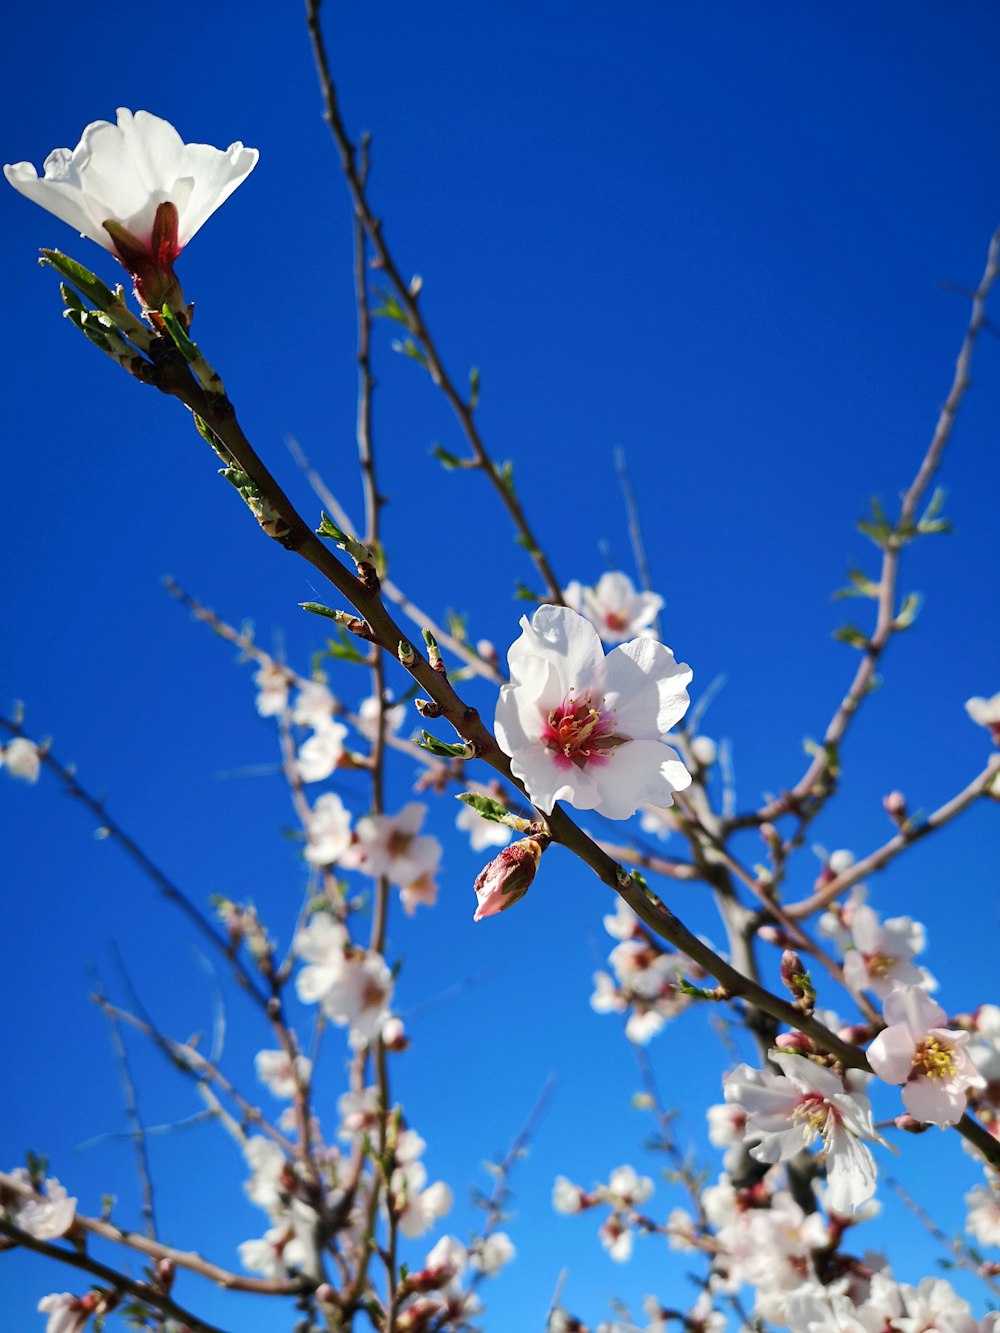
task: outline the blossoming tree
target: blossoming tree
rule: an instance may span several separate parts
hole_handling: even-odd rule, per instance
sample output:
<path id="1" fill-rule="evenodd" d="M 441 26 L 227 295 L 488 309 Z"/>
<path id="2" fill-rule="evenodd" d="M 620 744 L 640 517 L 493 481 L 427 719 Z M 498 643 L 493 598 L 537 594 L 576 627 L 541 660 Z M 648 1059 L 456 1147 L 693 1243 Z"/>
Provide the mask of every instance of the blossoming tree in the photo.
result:
<path id="1" fill-rule="evenodd" d="M 314 2 L 307 12 L 325 110 L 353 215 L 358 379 L 356 429 L 365 521 L 355 526 L 326 481 L 305 462 L 318 499 L 307 514 L 277 479 L 280 465 L 224 387 L 228 349 L 204 343 L 176 269 L 190 240 L 258 165 L 257 150 L 185 142 L 169 122 L 143 109 L 87 125 L 77 146 L 4 168 L 11 186 L 108 252 L 105 261 L 46 248 L 70 324 L 125 373 L 170 400 L 197 448 L 250 512 L 242 536 L 306 562 L 315 596 L 302 602 L 325 646 L 312 662 L 288 660 L 172 582 L 172 595 L 253 666 L 257 714 L 273 725 L 294 814 L 300 895 L 277 922 L 248 895 L 198 898 L 167 875 L 80 775 L 20 710 L 3 715 L 2 765 L 10 780 L 64 789 L 83 803 L 250 1000 L 269 1037 L 244 1070 L 152 1019 L 137 993 L 121 1004 L 98 985 L 94 997 L 114 1037 L 144 1195 L 141 1220 L 81 1204 L 68 1161 L 56 1176 L 35 1153 L 0 1173 L 0 1231 L 6 1246 L 65 1265 L 67 1290 L 38 1292 L 39 1327 L 58 1333 L 105 1325 L 211 1333 L 244 1317 L 200 1313 L 205 1287 L 248 1294 L 267 1307 L 267 1327 L 431 1333 L 488 1325 L 489 1285 L 533 1238 L 511 1234 L 511 1177 L 535 1128 L 534 1116 L 500 1161 L 471 1236 L 447 1231 L 455 1191 L 425 1165 L 419 1106 L 399 1096 L 405 1054 L 418 1040 L 401 1008 L 407 918 L 444 911 L 441 826 L 456 824 L 483 862 L 463 908 L 488 932 L 574 871 L 602 885 L 609 954 L 593 981 L 592 1010 L 615 1016 L 636 1057 L 674 1197 L 664 1204 L 651 1179 L 626 1161 L 589 1186 L 560 1174 L 551 1189 L 554 1210 L 599 1218 L 595 1242 L 622 1263 L 645 1243 L 689 1254 L 694 1285 L 653 1291 L 638 1308 L 585 1316 L 603 1333 L 777 1327 L 804 1333 L 998 1333 L 998 1315 L 987 1310 L 1000 1268 L 978 1249 L 1000 1243 L 1000 1012 L 984 987 L 970 1006 L 943 994 L 924 964 L 925 928 L 910 916 L 886 916 L 867 880 L 999 793 L 1000 696 L 968 700 L 968 720 L 984 729 L 984 763 L 922 814 L 897 790 L 883 801 L 891 833 L 862 855 L 811 850 L 808 832 L 841 790 L 842 749 L 890 642 L 912 625 L 918 604 L 901 593 L 900 570 L 908 546 L 944 528 L 936 484 L 1000 265 L 1000 234 L 989 244 L 946 402 L 895 511 L 876 504 L 862 527 L 879 553 L 870 571 L 852 570 L 848 591 L 874 602 L 873 623 L 841 632 L 859 660 L 801 774 L 756 804 L 737 809 L 730 749 L 703 732 L 697 641 L 673 655 L 667 600 L 647 584 L 638 509 L 626 485 L 639 581 L 613 568 L 590 584 L 559 578 L 534 506 L 480 433 L 478 372 L 461 388 L 430 325 L 419 278 L 407 277 L 370 197 L 367 138 L 355 144 L 342 117 Z M 421 560 L 395 562 L 373 414 L 376 321 L 400 326 L 395 349 L 414 362 L 453 412 L 463 453 L 437 446 L 435 467 L 479 472 L 512 522 L 538 588 L 502 652 L 455 616 L 425 614 Z M 204 1256 L 157 1231 L 144 1125 L 122 1035 L 128 1030 L 180 1069 L 217 1130 L 235 1141 L 260 1229 L 232 1255 Z M 981 1283 L 978 1308 L 941 1275 L 906 1282 L 867 1232 L 891 1152 L 935 1152 L 934 1126 L 959 1140 L 983 1170 L 950 1257 Z M 654 1079 L 647 1046 L 667 1042 L 681 1013 L 706 1033 L 719 1013 L 739 1036 L 741 1056 L 720 1049 L 718 1096 L 706 1110 L 715 1166 L 692 1161 Z M 561 1284 L 533 1327 L 585 1330 Z M 713 907 L 712 926 L 693 926 L 685 905 L 696 888 Z M 549 966 L 542 950 L 518 963 L 523 975 Z M 394 800 L 397 768 L 416 799 Z M 331 1099 L 322 1066 L 342 1081 Z M 132 290 L 114 284 L 116 260 Z"/>

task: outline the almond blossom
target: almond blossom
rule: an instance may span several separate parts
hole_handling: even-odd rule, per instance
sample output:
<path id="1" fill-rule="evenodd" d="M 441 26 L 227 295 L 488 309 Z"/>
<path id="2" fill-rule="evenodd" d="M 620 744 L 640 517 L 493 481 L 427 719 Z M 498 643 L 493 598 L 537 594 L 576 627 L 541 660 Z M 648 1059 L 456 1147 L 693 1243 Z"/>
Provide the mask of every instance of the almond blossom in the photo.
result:
<path id="1" fill-rule="evenodd" d="M 102 1293 L 92 1291 L 82 1298 L 69 1293 L 53 1293 L 42 1298 L 37 1307 L 39 1312 L 48 1315 L 45 1333 L 81 1333 L 85 1328 L 91 1316 L 106 1308 Z"/>
<path id="2" fill-rule="evenodd" d="M 450 1210 L 452 1203 L 452 1192 L 444 1182 L 436 1182 L 426 1187 L 427 1172 L 423 1162 L 413 1161 L 397 1167 L 392 1174 L 390 1184 L 391 1206 L 398 1216 L 400 1230 L 407 1237 L 414 1238 L 424 1234 L 436 1221 Z"/>
<path id="3" fill-rule="evenodd" d="M 237 141 L 224 151 L 202 143 L 185 144 L 172 124 L 148 112 L 117 109 L 117 124 L 98 120 L 87 125 L 75 149 L 57 148 L 46 157 L 41 178 L 32 164 L 24 161 L 3 167 L 5 176 L 15 189 L 115 255 L 136 280 L 137 290 L 146 286 L 147 303 L 155 307 L 172 294 L 172 264 L 204 223 L 246 178 L 257 163 L 259 153 Z"/>
<path id="4" fill-rule="evenodd" d="M 503 1232 L 496 1232 L 473 1245 L 471 1260 L 473 1267 L 487 1277 L 495 1277 L 510 1262 L 514 1259 L 516 1252 L 515 1247 L 507 1234 Z"/>
<path id="5" fill-rule="evenodd" d="M 966 701 L 965 708 L 970 719 L 978 725 L 987 728 L 996 743 L 1000 744 L 1000 692 L 990 698 L 974 697 Z"/>
<path id="6" fill-rule="evenodd" d="M 65 1187 L 55 1178 L 48 1178 L 35 1196 L 20 1196 L 10 1209 L 12 1222 L 21 1230 L 42 1241 L 54 1240 L 67 1234 L 74 1224 L 77 1199 L 69 1196 Z M 34 1187 L 34 1183 L 30 1174 L 24 1167 L 14 1169 L 11 1175 L 24 1184 Z"/>
<path id="7" fill-rule="evenodd" d="M 336 721 L 328 721 L 321 724 L 299 749 L 296 766 L 299 777 L 306 783 L 321 781 L 330 776 L 338 766 L 344 753 L 343 742 L 348 733 L 346 727 Z"/>
<path id="8" fill-rule="evenodd" d="M 867 1051 L 868 1061 L 880 1079 L 890 1084 L 903 1084 L 902 1099 L 907 1109 L 917 1120 L 944 1128 L 957 1123 L 965 1112 L 968 1090 L 985 1088 L 987 1082 L 977 1070 L 967 1049 L 970 1034 L 947 1029 L 947 1014 L 919 986 L 905 985 L 894 989 L 884 1001 L 883 1012 L 887 1026 L 873 1041 Z"/>
<path id="9" fill-rule="evenodd" d="M 565 604 L 583 615 L 594 624 L 602 640 L 615 645 L 641 634 L 652 635 L 650 627 L 664 604 L 661 596 L 651 592 L 637 592 L 629 576 L 617 571 L 605 572 L 595 587 L 586 587 L 575 581 L 570 583 L 564 591 Z"/>
<path id="10" fill-rule="evenodd" d="M 966 1224 L 966 1230 L 983 1244 L 1000 1247 L 1000 1179 L 987 1173 L 987 1183 L 975 1187 L 964 1196 L 969 1209 Z"/>
<path id="11" fill-rule="evenodd" d="M 441 855 L 441 843 L 432 836 L 420 834 L 426 813 L 426 805 L 411 801 L 397 816 L 379 814 L 365 816 L 358 820 L 353 843 L 341 859 L 341 864 L 348 868 L 361 870 L 374 878 L 384 876 L 403 890 L 404 908 L 411 914 L 417 904 L 432 904 L 436 895 L 435 875 L 438 869 Z"/>
<path id="12" fill-rule="evenodd" d="M 326 866 L 336 864 L 351 845 L 350 815 L 339 796 L 333 792 L 326 792 L 318 798 L 306 824 L 307 846 L 303 855 L 311 865 Z"/>
<path id="13" fill-rule="evenodd" d="M 871 1152 L 861 1140 L 884 1142 L 875 1130 L 868 1098 L 859 1092 L 847 1089 L 838 1074 L 799 1055 L 774 1051 L 770 1057 L 782 1072 L 782 1076 L 740 1065 L 725 1078 L 724 1089 L 727 1102 L 736 1105 L 746 1114 L 745 1139 L 754 1140 L 749 1153 L 759 1161 L 773 1163 L 790 1159 L 820 1137 L 826 1158 L 829 1206 L 838 1213 L 848 1213 L 873 1195 L 877 1175 Z"/>
<path id="14" fill-rule="evenodd" d="M 41 761 L 38 747 L 31 741 L 23 737 L 15 737 L 4 747 L 0 748 L 0 765 L 4 766 L 12 777 L 18 778 L 30 783 L 36 782 L 40 773 Z"/>
<path id="15" fill-rule="evenodd" d="M 311 1061 L 306 1056 L 298 1055 L 293 1059 L 283 1050 L 260 1050 L 255 1057 L 255 1070 L 258 1078 L 265 1084 L 275 1097 L 289 1099 L 294 1097 L 299 1085 L 306 1086 L 309 1081 L 312 1069 Z"/>
<path id="16" fill-rule="evenodd" d="M 686 788 L 692 779 L 675 751 L 663 743 L 666 731 L 683 716 L 690 702 L 685 687 L 693 674 L 688 666 L 678 665 L 669 649 L 651 639 L 634 639 L 605 655 L 596 629 L 587 619 L 566 607 L 543 605 L 521 622 L 522 633 L 509 650 L 510 683 L 501 688 L 495 716 L 496 741 L 511 760 L 511 771 L 523 782 L 532 802 L 548 815 L 558 800 L 617 819 L 629 818 L 644 801 L 663 807 L 672 804 L 672 793 Z"/>
<path id="17" fill-rule="evenodd" d="M 289 675 L 286 669 L 276 662 L 267 660 L 254 675 L 254 680 L 258 687 L 258 692 L 255 699 L 256 710 L 261 717 L 278 716 L 284 712 L 288 705 L 289 687 Z"/>
<path id="18" fill-rule="evenodd" d="M 869 988 L 883 1001 L 895 986 L 901 984 L 922 986 L 926 989 L 935 989 L 937 984 L 929 974 L 910 960 L 925 947 L 926 938 L 923 925 L 906 916 L 888 919 L 880 923 L 874 910 L 865 903 L 854 907 L 850 917 L 850 934 L 853 947 L 845 952 L 843 968 L 846 985 L 857 994 Z"/>

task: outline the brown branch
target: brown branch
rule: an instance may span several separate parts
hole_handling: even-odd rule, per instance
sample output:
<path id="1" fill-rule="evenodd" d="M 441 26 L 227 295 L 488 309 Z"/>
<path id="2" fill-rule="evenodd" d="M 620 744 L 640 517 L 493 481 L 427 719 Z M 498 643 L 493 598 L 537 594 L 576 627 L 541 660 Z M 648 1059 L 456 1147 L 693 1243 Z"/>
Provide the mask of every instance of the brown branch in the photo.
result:
<path id="1" fill-rule="evenodd" d="M 752 826 L 795 810 L 808 796 L 818 797 L 821 804 L 830 787 L 822 794 L 815 789 L 826 784 L 830 762 L 827 747 L 837 748 L 872 685 L 877 664 L 896 627 L 896 586 L 900 555 L 906 538 L 903 534 L 912 527 L 921 500 L 940 463 L 960 405 L 971 382 L 970 376 L 973 351 L 979 334 L 986 325 L 986 301 L 1000 271 L 1000 229 L 991 238 L 985 269 L 972 299 L 972 311 L 957 361 L 950 390 L 939 415 L 934 432 L 913 482 L 903 496 L 898 524 L 884 546 L 881 570 L 876 625 L 850 687 L 826 729 L 822 744 L 806 771 L 791 790 L 751 814 L 733 817 L 731 827 Z"/>
<path id="2" fill-rule="evenodd" d="M 419 307 L 418 295 L 403 277 L 384 239 L 381 221 L 374 216 L 368 201 L 364 181 L 358 167 L 355 149 L 344 124 L 322 34 L 319 13 L 322 0 L 306 0 L 306 19 L 324 102 L 324 118 L 332 133 L 338 152 L 342 170 L 356 214 L 367 234 L 374 252 L 374 265 L 388 278 L 405 313 L 409 329 L 422 347 L 430 376 L 450 405 L 472 450 L 475 466 L 486 474 L 512 519 L 520 540 L 530 554 L 545 585 L 546 600 L 562 605 L 561 586 L 525 517 L 521 504 L 511 488 L 507 486 L 485 448 L 474 420 L 475 404 L 473 397 L 463 398 L 445 368 Z"/>
<path id="3" fill-rule="evenodd" d="M 193 1314 L 175 1302 L 163 1289 L 148 1282 L 138 1281 L 106 1265 L 77 1249 L 68 1249 L 39 1239 L 0 1216 L 0 1233 L 16 1244 L 97 1277 L 117 1293 L 127 1293 L 146 1305 L 153 1307 L 170 1316 L 193 1333 L 225 1333 L 223 1330 Z"/>
<path id="4" fill-rule="evenodd" d="M 793 919 L 802 919 L 825 907 L 845 890 L 867 876 L 883 868 L 897 856 L 918 841 L 949 822 L 966 809 L 978 798 L 987 794 L 1000 774 L 1000 753 L 993 756 L 980 774 L 959 793 L 918 824 L 902 829 L 880 848 L 855 863 L 809 896 L 785 907 L 786 914 Z"/>
<path id="5" fill-rule="evenodd" d="M 135 1232 L 126 1231 L 108 1221 L 89 1217 L 76 1213 L 73 1226 L 87 1233 L 140 1252 L 156 1260 L 166 1260 L 183 1269 L 196 1273 L 224 1289 L 251 1292 L 265 1295 L 288 1296 L 302 1294 L 314 1290 L 316 1283 L 305 1277 L 282 1279 L 253 1278 L 229 1271 L 205 1259 L 195 1252 L 179 1250 Z M 0 1172 L 0 1189 L 26 1199 L 43 1199 L 30 1186 L 15 1176 Z M 0 1227 L 5 1228 L 11 1225 L 0 1220 Z"/>

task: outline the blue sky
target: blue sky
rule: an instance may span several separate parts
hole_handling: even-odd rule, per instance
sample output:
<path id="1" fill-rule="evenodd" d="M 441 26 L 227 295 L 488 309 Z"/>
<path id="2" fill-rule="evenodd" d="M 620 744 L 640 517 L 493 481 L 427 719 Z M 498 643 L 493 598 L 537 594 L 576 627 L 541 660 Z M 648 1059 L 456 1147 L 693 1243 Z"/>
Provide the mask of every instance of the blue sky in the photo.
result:
<path id="1" fill-rule="evenodd" d="M 994 149 L 1000 104 L 996 6 L 600 3 L 415 6 L 330 6 L 330 51 L 350 129 L 374 133 L 372 194 L 402 268 L 424 276 L 424 312 L 455 375 L 482 368 L 481 431 L 495 456 L 512 459 L 524 503 L 564 583 L 632 565 L 612 451 L 626 449 L 669 644 L 695 668 L 695 693 L 725 674 L 704 729 L 731 741 L 742 806 L 793 782 L 855 668 L 830 631 L 868 606 L 829 601 L 852 563 L 875 573 L 875 552 L 853 526 L 873 493 L 891 502 L 913 475 L 948 387 L 975 285 L 1000 208 Z M 252 897 L 286 942 L 304 881 L 270 726 L 254 716 L 249 671 L 160 590 L 164 573 L 304 668 L 323 636 L 296 603 L 326 594 L 308 569 L 262 541 L 178 406 L 132 383 L 60 321 L 56 282 L 33 263 L 38 246 L 60 246 L 115 281 L 115 263 L 8 189 L 0 198 L 6 404 L 1 701 L 25 700 L 29 729 L 45 736 L 191 897 Z M 325 126 L 298 6 L 176 3 L 169 13 L 82 10 L 59 0 L 47 12 L 44 52 L 30 7 L 10 13 L 1 90 L 4 161 L 35 161 L 120 104 L 167 116 L 187 139 L 259 146 L 261 165 L 179 261 L 199 341 L 219 367 L 249 434 L 307 515 L 319 511 L 282 442 L 297 436 L 349 510 L 358 513 L 349 212 Z M 610 1295 L 684 1300 L 686 1265 L 649 1240 L 623 1270 L 600 1251 L 590 1219 L 556 1218 L 547 1200 L 557 1172 L 589 1185 L 626 1160 L 653 1174 L 645 1121 L 629 1105 L 638 1072 L 614 1020 L 590 1013 L 590 974 L 607 954 L 604 892 L 581 866 L 558 854 L 518 910 L 473 928 L 471 882 L 481 865 L 438 810 L 446 870 L 438 908 L 390 927 L 390 953 L 404 960 L 398 1003 L 416 1014 L 396 1085 L 428 1147 L 428 1170 L 456 1188 L 455 1234 L 475 1224 L 465 1184 L 485 1184 L 479 1163 L 514 1136 L 551 1070 L 559 1076 L 552 1107 L 516 1180 L 516 1268 L 488 1290 L 488 1329 L 538 1328 L 562 1267 L 567 1305 L 597 1323 Z M 115 987 L 114 940 L 150 1011 L 176 1036 L 210 1030 L 214 987 L 184 925 L 47 779 L 33 790 L 5 780 L 0 798 L 9 1006 L 2 1043 L 10 1088 L 0 1120 L 2 1164 L 42 1150 L 89 1212 L 108 1191 L 135 1217 L 136 1189 L 128 1144 L 76 1145 L 124 1127 L 117 1076 L 102 1020 L 87 999 L 91 964 Z M 965 720 L 963 700 L 996 691 L 995 544 L 1000 357 L 986 336 L 941 478 L 955 532 L 907 551 L 901 583 L 927 598 L 915 628 L 895 643 L 844 751 L 844 789 L 814 829 L 816 842 L 868 851 L 890 834 L 880 797 L 901 786 L 914 808 L 933 809 L 985 763 L 987 738 Z M 510 594 L 533 571 L 480 477 L 441 472 L 429 448 L 462 448 L 444 402 L 378 330 L 376 424 L 392 575 L 432 612 L 471 611 L 472 632 L 507 647 L 524 608 Z M 924 919 L 944 1004 L 954 1012 L 996 994 L 996 898 L 989 809 L 978 809 L 882 875 L 873 887 L 882 911 Z M 234 1245 L 261 1232 L 262 1215 L 241 1198 L 242 1163 L 211 1126 L 158 1137 L 152 1150 L 165 1236 L 235 1264 Z M 662 1086 L 695 1143 L 727 1057 L 705 1058 L 706 1018 L 689 1014 L 649 1048 Z M 891 1167 L 952 1231 L 964 1210 L 939 1180 L 977 1180 L 952 1135 L 907 1140 Z M 26 1255 L 3 1257 L 0 1294 L 20 1330 L 38 1326 L 37 1298 L 74 1278 Z M 145 1118 L 163 1124 L 198 1109 L 190 1087 L 139 1044 L 132 1044 Z M 226 1065 L 254 1097 L 251 1057 L 267 1040 L 247 1003 L 226 980 Z M 898 1275 L 916 1281 L 937 1256 L 914 1220 L 888 1202 Z M 273 1328 L 275 1320 L 189 1281 L 182 1296 L 229 1329 Z M 718 941 L 718 927 L 697 886 L 667 889 L 674 910 Z M 366 691 L 348 668 L 333 668 L 330 686 L 348 702 Z M 331 1122 L 341 1057 L 331 1039 L 325 1076 Z M 407 801 L 414 775 L 405 763 L 391 777 L 392 803 Z M 420 1011 L 451 984 L 470 979 L 460 997 Z M 804 854 L 792 888 L 807 889 L 816 865 Z"/>

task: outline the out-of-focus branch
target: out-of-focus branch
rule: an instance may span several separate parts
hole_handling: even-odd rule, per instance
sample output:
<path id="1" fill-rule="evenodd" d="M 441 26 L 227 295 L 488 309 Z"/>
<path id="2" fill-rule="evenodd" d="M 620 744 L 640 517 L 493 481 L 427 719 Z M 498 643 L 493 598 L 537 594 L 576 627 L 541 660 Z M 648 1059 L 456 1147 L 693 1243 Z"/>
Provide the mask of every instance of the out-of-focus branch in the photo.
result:
<path id="1" fill-rule="evenodd" d="M 133 838 L 109 814 L 103 802 L 82 786 L 73 769 L 59 762 L 50 749 L 42 747 L 38 752 L 43 763 L 61 781 L 68 793 L 86 807 L 99 821 L 104 834 L 116 842 L 156 886 L 164 897 L 178 909 L 231 965 L 241 985 L 266 1009 L 268 998 L 240 957 L 231 951 L 229 941 L 218 933 L 193 903 L 150 858 Z M 0 727 L 17 736 L 25 736 L 22 725 L 0 715 Z"/>
<path id="2" fill-rule="evenodd" d="M 71 1249 L 40 1240 L 0 1216 L 0 1235 L 7 1237 L 10 1242 L 90 1274 L 119 1295 L 126 1294 L 176 1320 L 192 1333 L 225 1333 L 220 1328 L 201 1319 L 175 1302 L 164 1289 L 151 1283 L 136 1280 L 76 1249 Z"/>
<path id="3" fill-rule="evenodd" d="M 882 868 L 916 842 L 945 825 L 965 810 L 979 798 L 987 794 L 1000 777 L 1000 753 L 993 756 L 979 775 L 960 792 L 921 822 L 904 828 L 880 848 L 856 862 L 808 897 L 787 905 L 784 910 L 791 919 L 802 919 L 825 907 L 841 893 L 859 881 Z"/>
<path id="4" fill-rule="evenodd" d="M 422 348 L 429 374 L 450 405 L 472 450 L 475 466 L 485 473 L 511 517 L 522 545 L 526 548 L 545 584 L 545 599 L 556 604 L 562 604 L 562 589 L 525 516 L 519 500 L 487 452 L 474 420 L 475 398 L 471 392 L 467 399 L 459 392 L 444 365 L 420 309 L 417 292 L 403 277 L 384 239 L 381 222 L 372 211 L 358 165 L 356 151 L 344 125 L 320 24 L 321 0 L 306 0 L 306 18 L 324 102 L 324 118 L 334 138 L 344 176 L 355 210 L 372 244 L 375 266 L 387 277 L 406 316 L 409 329 Z"/>
<path id="5" fill-rule="evenodd" d="M 897 626 L 896 587 L 901 550 L 906 541 L 905 532 L 913 527 L 917 509 L 940 463 L 960 405 L 971 382 L 971 362 L 977 338 L 986 323 L 986 301 L 1000 271 L 1000 230 L 991 238 L 985 270 L 973 295 L 971 314 L 956 364 L 951 388 L 939 414 L 934 433 L 913 482 L 903 496 L 897 526 L 885 540 L 879 584 L 876 625 L 850 687 L 833 716 L 807 770 L 792 789 L 751 814 L 733 817 L 732 827 L 752 826 L 797 809 L 827 779 L 831 752 L 839 746 L 855 714 L 871 688 L 877 664 Z M 821 804 L 829 790 L 828 784 L 824 794 L 815 795 Z"/>
<path id="6" fill-rule="evenodd" d="M 193 1251 L 182 1251 L 137 1233 L 124 1230 L 110 1222 L 76 1213 L 73 1226 L 87 1233 L 140 1252 L 156 1260 L 166 1260 L 183 1269 L 196 1273 L 224 1289 L 251 1292 L 264 1295 L 287 1296 L 300 1294 L 313 1290 L 316 1283 L 305 1277 L 286 1279 L 255 1278 L 232 1272 L 212 1263 Z M 27 1199 L 44 1200 L 31 1187 L 16 1177 L 0 1171 L 0 1188 L 9 1193 Z M 18 1231 L 17 1240 L 23 1233 L 0 1218 L 0 1228 L 8 1234 Z M 53 1257 L 63 1258 L 63 1251 L 58 1251 Z M 140 1299 L 156 1303 L 143 1294 Z M 192 1327 L 211 1327 L 196 1324 Z"/>

